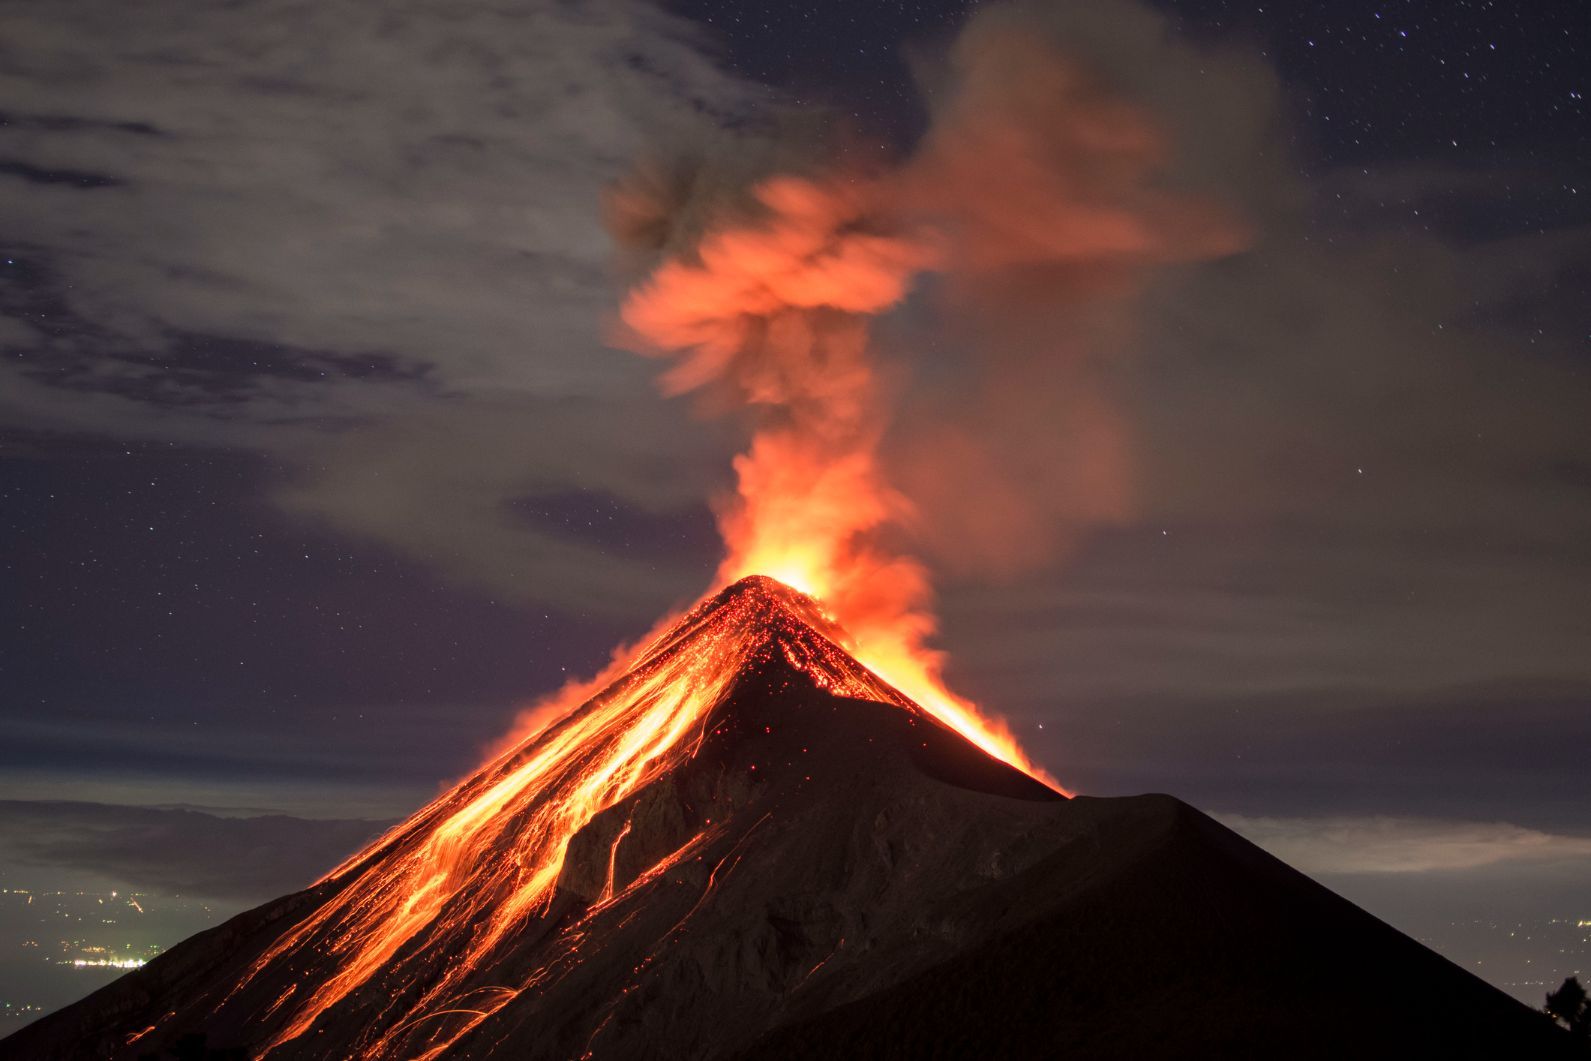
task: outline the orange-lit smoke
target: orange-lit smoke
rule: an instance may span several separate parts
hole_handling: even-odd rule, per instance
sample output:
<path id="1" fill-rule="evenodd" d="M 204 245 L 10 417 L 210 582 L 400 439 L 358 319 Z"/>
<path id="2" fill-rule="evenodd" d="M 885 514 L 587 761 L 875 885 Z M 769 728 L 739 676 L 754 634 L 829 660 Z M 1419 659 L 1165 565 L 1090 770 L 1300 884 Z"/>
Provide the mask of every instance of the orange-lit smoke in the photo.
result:
<path id="1" fill-rule="evenodd" d="M 954 52 L 952 88 L 918 154 L 892 170 L 766 175 L 737 203 L 722 204 L 687 248 L 673 248 L 629 294 L 621 309 L 622 324 L 642 352 L 670 359 L 661 381 L 668 394 L 703 391 L 717 408 L 750 411 L 755 422 L 749 448 L 734 461 L 738 491 L 717 512 L 727 551 L 718 580 L 768 574 L 819 598 L 852 636 L 858 659 L 988 751 L 1043 777 L 1004 728 L 949 691 L 941 679 L 941 656 L 927 646 L 936 627 L 928 569 L 900 545 L 942 520 L 972 557 L 991 553 L 996 567 L 1043 558 L 1045 530 L 1069 512 L 1081 521 L 1120 518 L 1128 507 L 1126 444 L 1119 417 L 1065 350 L 1022 349 L 1020 356 L 990 357 L 973 390 L 912 431 L 922 441 L 906 459 L 884 457 L 893 398 L 870 340 L 870 323 L 902 303 L 921 273 L 945 273 L 953 301 L 973 314 L 999 305 L 1020 325 L 1023 303 L 1101 292 L 1114 298 L 1146 264 L 1219 253 L 1236 245 L 1230 228 L 1217 214 L 1154 186 L 1165 161 L 1162 141 L 1144 112 L 1110 94 L 1040 39 L 1005 26 L 974 23 Z M 657 196 L 661 186 L 649 175 L 616 188 L 609 203 L 616 235 L 665 232 L 678 203 Z M 992 412 L 988 440 L 1020 440 L 1016 447 L 987 447 L 976 417 Z M 1057 438 L 1069 439 L 1072 451 L 1055 453 Z"/>
<path id="2" fill-rule="evenodd" d="M 1175 159 L 1152 114 L 1056 51 L 1031 13 L 991 5 L 972 20 L 952 51 L 949 89 L 936 94 L 934 122 L 915 156 L 898 173 L 895 201 L 942 233 L 947 246 L 935 318 L 937 337 L 965 351 L 965 363 L 950 385 L 921 388 L 894 429 L 886 451 L 893 481 L 922 514 L 913 527 L 916 543 L 943 568 L 964 574 L 1007 577 L 1052 563 L 1092 529 L 1127 521 L 1134 509 L 1132 431 L 1113 387 L 1130 362 L 1137 296 L 1157 266 L 1219 257 L 1243 249 L 1247 234 L 1227 212 L 1169 183 Z"/>
<path id="3" fill-rule="evenodd" d="M 822 180 L 784 176 L 767 180 L 755 190 L 760 216 L 706 233 L 690 258 L 667 259 L 628 298 L 621 313 L 628 328 L 675 359 L 662 380 L 671 394 L 710 387 L 719 401 L 755 410 L 760 420 L 748 450 L 736 458 L 737 495 L 720 506 L 719 524 L 728 550 L 717 579 L 726 583 L 751 574 L 769 575 L 821 600 L 851 635 L 859 659 L 912 698 L 1001 758 L 1035 771 L 1012 738 L 948 692 L 938 678 L 939 660 L 925 645 L 934 628 L 929 580 L 923 565 L 884 546 L 879 532 L 910 516 L 909 504 L 888 485 L 877 452 L 889 409 L 868 344 L 868 320 L 902 301 L 914 276 L 938 260 L 931 239 L 878 226 L 880 183 L 860 178 Z"/>

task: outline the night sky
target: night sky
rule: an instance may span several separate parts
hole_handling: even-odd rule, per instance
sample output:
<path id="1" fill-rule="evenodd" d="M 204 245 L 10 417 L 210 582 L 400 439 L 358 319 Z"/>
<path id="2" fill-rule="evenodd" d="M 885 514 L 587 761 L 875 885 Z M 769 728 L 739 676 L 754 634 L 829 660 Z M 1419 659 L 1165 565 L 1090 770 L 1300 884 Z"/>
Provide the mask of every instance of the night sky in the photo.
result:
<path id="1" fill-rule="evenodd" d="M 89 879 L 208 895 L 230 910 L 310 879 L 364 820 L 397 818 L 474 765 L 520 710 L 706 588 L 720 552 L 708 499 L 727 484 L 737 433 L 655 393 L 655 365 L 606 343 L 621 287 L 600 217 L 600 191 L 651 150 L 725 141 L 777 118 L 838 133 L 885 155 L 909 151 L 929 120 L 919 85 L 975 4 L 812 2 L 765 11 L 723 2 L 478 3 L 261 0 L 144 5 L 57 0 L 0 10 L 0 869 L 10 885 Z M 950 683 L 1006 717 L 1037 761 L 1086 794 L 1169 791 L 1207 810 L 1472 968 L 1481 944 L 1453 924 L 1591 919 L 1591 132 L 1591 21 L 1582 4 L 1109 2 L 1049 11 L 1056 42 L 1163 123 L 1185 184 L 1228 205 L 1252 233 L 1239 255 L 1165 270 L 1144 293 L 1116 379 L 1131 430 L 1135 499 L 1131 518 L 1099 523 L 1020 578 L 988 578 L 936 557 Z M 911 303 L 884 330 L 926 377 L 955 354 L 935 343 L 931 304 Z M 1547 981 L 1579 968 L 1555 936 L 1531 958 Z M 229 857 L 269 832 L 287 853 L 270 863 Z M 1500 972 L 1495 981 L 1533 1000 L 1538 988 Z"/>

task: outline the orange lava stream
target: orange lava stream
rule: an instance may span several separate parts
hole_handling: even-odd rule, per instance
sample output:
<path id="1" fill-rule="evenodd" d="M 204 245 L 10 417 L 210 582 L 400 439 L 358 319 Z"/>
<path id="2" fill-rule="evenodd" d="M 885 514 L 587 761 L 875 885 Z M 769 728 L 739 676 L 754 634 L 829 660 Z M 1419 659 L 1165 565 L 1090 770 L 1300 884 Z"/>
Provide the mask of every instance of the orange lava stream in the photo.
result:
<path id="1" fill-rule="evenodd" d="M 766 593 L 740 593 L 718 608 L 703 605 L 646 649 L 632 667 L 616 661 L 605 678 L 623 677 L 563 720 L 531 736 L 476 776 L 445 794 L 327 879 L 348 881 L 308 918 L 278 939 L 254 964 L 233 995 L 268 966 L 303 952 L 328 959 L 337 972 L 304 997 L 278 999 L 292 1015 L 264 1047 L 262 1055 L 310 1031 L 318 1017 L 367 984 L 379 992 L 420 978 L 431 984 L 417 1002 L 404 1003 L 408 1017 L 361 1051 L 363 1057 L 395 1056 L 411 1041 L 404 1034 L 418 1022 L 445 1015 L 467 1018 L 466 1022 L 439 1021 L 422 1057 L 434 1056 L 511 999 L 518 989 L 504 989 L 485 1005 L 459 1006 L 465 978 L 489 968 L 497 944 L 549 906 L 570 839 L 598 813 L 637 791 L 699 746 L 708 714 L 757 654 L 775 643 L 790 621 Z M 800 637 L 781 645 L 819 685 L 840 695 L 900 703 L 899 695 L 847 661 L 828 641 L 802 650 Z M 452 937 L 470 941 L 439 977 L 428 969 L 427 941 Z M 614 902 L 611 873 L 601 902 Z M 813 607 L 812 623 L 825 624 Z M 673 651 L 688 640 L 690 651 Z"/>
<path id="2" fill-rule="evenodd" d="M 862 609 L 848 619 L 842 615 L 845 650 L 886 683 L 990 755 L 1021 770 L 1068 796 L 1074 794 L 1028 757 L 1017 740 L 1002 723 L 982 713 L 975 704 L 951 692 L 940 677 L 941 655 L 922 644 L 933 623 L 928 616 L 893 609 L 877 617 Z M 826 599 L 821 587 L 831 582 L 809 557 L 791 556 L 779 563 L 752 556 L 736 565 L 732 560 L 724 569 L 732 579 L 757 571 L 776 571 L 773 577 L 821 601 Z"/>

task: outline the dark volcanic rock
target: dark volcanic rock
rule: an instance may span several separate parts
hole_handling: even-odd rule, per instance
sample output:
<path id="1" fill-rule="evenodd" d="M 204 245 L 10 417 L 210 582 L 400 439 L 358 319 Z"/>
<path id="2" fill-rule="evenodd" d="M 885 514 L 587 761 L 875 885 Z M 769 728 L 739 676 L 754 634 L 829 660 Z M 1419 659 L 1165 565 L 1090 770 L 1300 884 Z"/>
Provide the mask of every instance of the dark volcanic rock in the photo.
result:
<path id="1" fill-rule="evenodd" d="M 439 1028 L 512 995 L 446 1049 L 445 1058 L 969 1057 L 1186 1058 L 1570 1057 L 1570 1045 L 1549 1022 L 1273 859 L 1185 804 L 1165 796 L 1068 800 L 981 752 L 879 686 L 881 702 L 832 696 L 790 663 L 790 645 L 825 652 L 834 648 L 801 604 L 774 583 L 735 586 L 711 607 L 745 606 L 784 625 L 716 709 L 697 753 L 592 819 L 570 842 L 551 908 L 524 921 L 449 1008 L 394 1023 L 410 1001 L 459 953 L 460 941 L 419 936 L 393 959 L 404 975 L 376 976 L 270 1058 L 340 1058 L 367 1054 L 378 1033 L 392 1033 L 382 1056 L 422 1056 Z M 244 971 L 284 933 L 361 874 L 378 873 L 404 850 L 400 836 L 342 877 L 238 917 L 0 1043 L 0 1056 L 23 1058 L 135 1057 L 169 1048 L 187 1033 L 253 1055 L 281 1024 L 271 1002 L 322 982 L 336 966 L 311 948 L 272 964 L 234 995 Z M 668 651 L 696 651 L 688 636 Z"/>

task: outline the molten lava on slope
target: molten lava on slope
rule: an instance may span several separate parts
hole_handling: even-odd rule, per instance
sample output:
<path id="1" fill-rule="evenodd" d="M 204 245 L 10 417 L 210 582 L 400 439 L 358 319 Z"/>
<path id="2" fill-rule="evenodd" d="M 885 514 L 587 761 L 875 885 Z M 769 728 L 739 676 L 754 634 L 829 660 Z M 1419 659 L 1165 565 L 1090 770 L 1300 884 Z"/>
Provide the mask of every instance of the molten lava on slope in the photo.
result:
<path id="1" fill-rule="evenodd" d="M 671 825 L 667 850 L 655 850 L 658 828 L 639 830 L 630 818 L 594 857 L 607 871 L 599 887 L 590 883 L 590 864 L 569 864 L 595 819 L 668 777 L 671 783 L 724 734 L 745 726 L 745 713 L 722 709 L 749 696 L 765 698 L 798 690 L 824 704 L 842 698 L 886 704 L 910 725 L 939 730 L 939 724 L 837 646 L 841 635 L 814 601 L 770 579 L 750 576 L 703 603 L 643 650 L 633 665 L 603 691 L 476 773 L 328 875 L 310 893 L 314 904 L 242 965 L 224 993 L 160 1015 L 129 1034 L 123 1045 L 143 1044 L 166 1028 L 196 1024 L 249 1027 L 251 1043 L 270 1056 L 321 1055 L 329 1041 L 367 1057 L 435 1057 L 525 994 L 543 993 L 579 962 L 592 925 L 668 878 L 697 871 L 744 823 L 704 791 Z M 772 760 L 747 764 L 744 784 L 761 783 L 779 767 Z M 540 961 L 522 968 L 528 940 Z M 570 921 L 582 899 L 591 904 Z"/>

